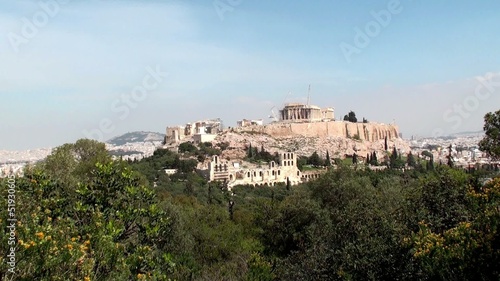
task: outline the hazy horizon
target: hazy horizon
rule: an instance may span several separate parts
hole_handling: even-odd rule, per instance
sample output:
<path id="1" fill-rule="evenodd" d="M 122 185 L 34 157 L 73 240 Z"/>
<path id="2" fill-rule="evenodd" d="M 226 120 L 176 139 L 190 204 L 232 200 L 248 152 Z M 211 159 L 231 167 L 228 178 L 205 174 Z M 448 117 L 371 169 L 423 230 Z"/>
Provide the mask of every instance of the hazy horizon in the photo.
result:
<path id="1" fill-rule="evenodd" d="M 268 119 L 272 107 L 280 108 L 285 102 L 305 102 L 311 84 L 311 103 L 323 107 L 334 107 L 337 121 L 352 109 L 358 118 L 381 123 L 396 123 L 405 137 L 446 135 L 459 132 L 482 130 L 484 114 L 500 109 L 500 56 L 498 31 L 500 2 L 457 1 L 442 3 L 423 3 L 415 1 L 348 2 L 316 1 L 210 1 L 88 1 L 22 1 L 0 3 L 0 34 L 4 35 L 0 44 L 1 150 L 18 150 L 57 146 L 83 137 L 98 136 L 103 141 L 127 132 L 140 131 L 164 132 L 166 127 L 203 119 L 221 118 L 226 126 L 235 126 L 238 119 Z"/>

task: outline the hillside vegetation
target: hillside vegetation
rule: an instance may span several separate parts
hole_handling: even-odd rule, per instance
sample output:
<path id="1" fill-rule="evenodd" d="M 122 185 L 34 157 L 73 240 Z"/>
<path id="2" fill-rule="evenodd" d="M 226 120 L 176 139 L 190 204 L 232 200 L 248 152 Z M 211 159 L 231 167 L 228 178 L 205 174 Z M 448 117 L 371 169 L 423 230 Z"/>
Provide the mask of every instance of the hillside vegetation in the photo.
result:
<path id="1" fill-rule="evenodd" d="M 197 161 L 191 148 L 180 154 L 158 149 L 152 157 L 130 163 L 111 159 L 103 144 L 88 139 L 59 147 L 43 162 L 26 170 L 24 177 L 15 179 L 14 184 L 4 180 L 2 186 L 14 186 L 16 191 L 16 274 L 8 273 L 9 233 L 7 188 L 2 188 L 0 200 L 0 224 L 4 231 L 0 239 L 0 277 L 15 280 L 424 280 L 498 280 L 500 276 L 500 234 L 500 179 L 494 171 L 465 171 L 442 165 L 428 165 L 402 172 L 399 168 L 376 171 L 357 169 L 341 164 L 335 169 L 331 169 L 318 180 L 297 186 L 258 187 L 238 186 L 229 192 L 223 183 L 215 182 L 209 183 L 193 171 Z M 177 174 L 168 177 L 163 171 L 164 167 L 179 169 Z M 204 147 L 206 155 L 219 152 L 209 147 Z"/>

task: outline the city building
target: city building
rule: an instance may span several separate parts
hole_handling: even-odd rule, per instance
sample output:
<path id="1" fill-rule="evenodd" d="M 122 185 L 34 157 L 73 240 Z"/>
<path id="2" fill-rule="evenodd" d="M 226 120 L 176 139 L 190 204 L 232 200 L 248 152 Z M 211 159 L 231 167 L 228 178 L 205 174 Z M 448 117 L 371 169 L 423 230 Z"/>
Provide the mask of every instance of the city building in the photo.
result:
<path id="1" fill-rule="evenodd" d="M 164 169 L 165 173 L 168 175 L 173 175 L 177 173 L 178 171 L 178 169 Z"/>
<path id="2" fill-rule="evenodd" d="M 214 141 L 217 136 L 217 134 L 209 133 L 207 133 L 212 131 L 203 126 L 198 128 L 198 132 L 192 136 L 194 144 L 198 144 L 206 142 L 210 142 Z"/>
<path id="3" fill-rule="evenodd" d="M 221 118 L 205 120 L 185 124 L 184 126 L 167 127 L 166 132 L 165 143 L 167 144 L 178 143 L 194 137 L 195 135 L 197 136 L 195 142 L 198 141 L 204 142 L 213 140 L 217 134 L 223 131 L 223 124 Z"/>
<path id="4" fill-rule="evenodd" d="M 263 119 L 252 120 L 244 119 L 242 120 L 237 121 L 237 127 L 244 127 L 257 125 L 262 126 L 263 124 Z"/>

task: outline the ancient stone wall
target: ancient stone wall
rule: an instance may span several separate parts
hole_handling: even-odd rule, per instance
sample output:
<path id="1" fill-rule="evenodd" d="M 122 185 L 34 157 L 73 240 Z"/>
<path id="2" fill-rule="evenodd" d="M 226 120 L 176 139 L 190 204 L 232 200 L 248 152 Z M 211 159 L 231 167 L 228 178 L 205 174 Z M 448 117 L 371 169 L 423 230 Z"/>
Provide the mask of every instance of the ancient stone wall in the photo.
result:
<path id="1" fill-rule="evenodd" d="M 286 152 L 280 154 L 280 163 L 270 162 L 267 167 L 259 167 L 255 166 L 250 168 L 236 167 L 233 163 L 218 156 L 213 156 L 211 161 L 208 165 L 208 169 L 200 168 L 198 171 L 206 175 L 209 181 L 219 181 L 227 183 L 228 189 L 238 185 L 243 185 L 264 186 L 262 185 L 274 186 L 279 183 L 287 184 L 288 181 L 291 185 L 296 185 L 300 183 L 305 182 L 318 177 L 327 170 L 321 170 L 314 173 L 309 172 L 303 175 L 297 166 L 297 155 L 294 153 Z"/>
<path id="2" fill-rule="evenodd" d="M 261 133 L 268 134 L 274 137 L 291 137 L 295 136 L 314 137 L 326 137 L 330 136 L 334 137 L 359 138 L 360 140 L 373 141 L 384 139 L 386 137 L 390 140 L 399 138 L 398 126 L 376 123 L 355 123 L 343 121 L 326 121 L 324 122 L 292 123 L 274 123 L 263 126 L 254 126 L 245 128 L 244 131 L 251 131 Z"/>

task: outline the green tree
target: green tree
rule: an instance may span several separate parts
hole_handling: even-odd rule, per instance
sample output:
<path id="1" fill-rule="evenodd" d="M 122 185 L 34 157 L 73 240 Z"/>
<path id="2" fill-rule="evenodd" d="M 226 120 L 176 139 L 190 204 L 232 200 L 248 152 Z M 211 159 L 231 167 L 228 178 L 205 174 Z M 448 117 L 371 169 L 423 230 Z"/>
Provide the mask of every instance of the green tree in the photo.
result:
<path id="1" fill-rule="evenodd" d="M 142 178 L 131 170 L 125 162 L 109 161 L 105 163 L 95 163 L 93 169 L 89 168 L 90 164 L 96 161 L 96 154 L 84 149 L 77 152 L 74 164 L 69 171 L 74 171 L 84 166 L 84 174 L 76 173 L 75 185 L 70 186 L 51 175 L 59 173 L 61 166 L 53 166 L 51 162 L 73 146 L 67 145 L 55 150 L 49 158 L 49 162 L 25 171 L 25 177 L 19 179 L 17 186 L 19 224 L 17 228 L 18 248 L 17 256 L 19 260 L 17 278 L 23 280 L 107 280 L 135 280 L 142 276 L 148 276 L 157 280 L 167 280 L 174 269 L 173 258 L 168 253 L 176 247 L 172 237 L 175 229 L 167 214 L 158 205 L 154 192 L 143 184 Z M 88 149 L 96 144 L 83 141 L 91 146 L 81 146 Z M 0 275 L 4 269 L 0 267 Z"/>
<path id="2" fill-rule="evenodd" d="M 389 159 L 390 159 L 390 167 L 393 169 L 399 169 L 404 167 L 405 163 L 402 159 L 401 153 L 398 153 L 396 147 L 394 147 Z"/>
<path id="3" fill-rule="evenodd" d="M 479 142 L 479 146 L 480 150 L 484 151 L 493 158 L 498 159 L 500 158 L 500 110 L 488 113 L 484 116 L 484 127 L 483 127 L 485 134 L 484 138 Z"/>
<path id="4" fill-rule="evenodd" d="M 347 115 L 345 115 L 343 120 L 346 121 L 347 121 L 351 122 L 356 123 L 357 121 L 356 115 L 354 111 L 350 111 Z"/>
<path id="5" fill-rule="evenodd" d="M 330 165 L 331 167 L 331 159 L 329 153 L 329 152 L 327 149 L 325 164 L 325 166 L 329 167 Z"/>
<path id="6" fill-rule="evenodd" d="M 184 142 L 179 145 L 179 152 L 182 153 L 193 153 L 197 151 L 198 149 L 190 142 Z"/>
<path id="7" fill-rule="evenodd" d="M 303 171 L 304 166 L 308 164 L 309 160 L 309 158 L 305 156 L 300 156 L 297 160 L 297 166 L 300 171 Z"/>
<path id="8" fill-rule="evenodd" d="M 453 167 L 454 165 L 454 163 L 452 155 L 452 145 L 450 144 L 448 148 L 449 152 L 448 150 L 447 163 L 449 167 Z"/>
<path id="9" fill-rule="evenodd" d="M 403 186 L 398 176 L 391 176 L 384 172 L 362 171 L 355 171 L 348 167 L 342 166 L 335 170 L 331 170 L 321 178 L 310 184 L 311 196 L 320 202 L 320 208 L 328 213 L 328 218 L 321 221 L 321 233 L 316 233 L 312 239 L 314 242 L 305 251 L 291 257 L 298 261 L 287 269 L 296 275 L 300 275 L 300 280 L 408 280 L 412 274 L 410 257 L 400 243 L 404 237 L 405 227 L 403 218 L 412 212 L 407 206 L 405 190 L 412 185 Z M 377 186 L 373 186 L 371 176 L 375 176 L 379 178 Z"/>
<path id="10" fill-rule="evenodd" d="M 220 155 L 222 151 L 219 149 L 213 147 L 212 143 L 208 142 L 204 142 L 206 143 L 200 143 L 199 145 L 199 149 L 196 151 L 195 152 L 197 156 L 201 159 L 203 159 L 207 156 L 212 157 L 210 156 L 216 155 Z M 204 161 L 200 161 L 198 162 L 202 162 Z"/>
<path id="11" fill-rule="evenodd" d="M 397 167 L 398 153 L 396 148 L 394 145 L 393 150 L 390 156 L 390 164 L 391 168 L 399 168 Z"/>
<path id="12" fill-rule="evenodd" d="M 428 171 L 433 171 L 435 167 L 434 163 L 434 159 L 431 153 L 431 156 L 429 160 L 426 165 L 427 172 Z"/>
<path id="13" fill-rule="evenodd" d="M 80 139 L 75 143 L 63 145 L 55 148 L 49 156 L 43 161 L 37 165 L 37 167 L 44 170 L 50 177 L 58 179 L 63 185 L 69 186 L 73 186 L 79 181 L 87 180 L 91 170 L 95 168 L 95 163 L 108 163 L 111 161 L 111 157 L 105 148 L 105 144 L 89 139 Z"/>
<path id="14" fill-rule="evenodd" d="M 317 202 L 302 199 L 297 194 L 294 196 L 287 197 L 283 200 L 275 205 L 267 199 L 263 204 L 263 211 L 258 213 L 258 215 L 255 219 L 257 224 L 263 229 L 262 241 L 265 247 L 265 254 L 285 258 L 295 251 L 303 249 L 312 241 L 311 232 L 313 227 L 321 222 L 321 212 Z"/>
<path id="15" fill-rule="evenodd" d="M 180 160 L 175 168 L 179 170 L 179 172 L 184 173 L 192 173 L 195 169 L 197 165 L 198 161 L 193 159 L 189 159 L 187 160 Z"/>
<path id="16" fill-rule="evenodd" d="M 434 173 L 429 173 L 420 178 L 420 189 L 419 187 L 420 197 L 418 205 L 415 207 L 416 213 L 416 220 L 421 221 L 423 220 L 431 225 L 431 229 L 436 232 L 441 233 L 447 229 L 453 228 L 461 221 L 467 220 L 469 216 L 469 211 L 467 198 L 467 193 L 469 189 L 470 179 L 468 175 L 464 171 L 450 168 L 444 165 L 436 168 Z"/>
<path id="17" fill-rule="evenodd" d="M 257 252 L 255 239 L 248 238 L 244 231 L 241 212 L 235 208 L 234 213 L 234 221 L 231 220 L 228 212 L 227 197 L 220 206 L 215 204 L 207 205 L 201 205 L 196 199 L 191 197 L 189 203 L 182 205 L 186 231 L 192 241 L 192 248 L 183 259 L 180 260 L 180 267 L 185 268 L 185 273 L 177 278 L 174 279 L 179 280 L 244 280 L 247 273 L 247 262 L 250 262 L 252 254 Z"/>
<path id="18" fill-rule="evenodd" d="M 426 150 L 421 153 L 423 156 L 430 158 L 429 159 L 433 158 L 433 154 L 430 152 Z"/>
<path id="19" fill-rule="evenodd" d="M 414 156 L 411 151 L 410 151 L 408 155 L 407 156 L 407 163 L 409 167 L 416 167 L 417 164 Z"/>
<path id="20" fill-rule="evenodd" d="M 452 191 L 445 191 L 448 195 L 459 194 L 464 197 L 467 205 L 461 208 L 448 210 L 455 214 L 455 219 L 450 225 L 437 224 L 443 228 L 436 228 L 435 221 L 421 221 L 418 226 L 418 230 L 413 233 L 411 239 L 413 258 L 419 263 L 427 279 L 432 280 L 498 280 L 500 276 L 500 271 L 496 265 L 500 262 L 500 254 L 497 246 L 500 241 L 498 233 L 500 218 L 498 207 L 500 199 L 500 179 L 497 178 L 477 189 L 463 189 L 457 193 L 456 186 L 451 185 Z M 456 195 L 446 199 L 446 208 L 457 206 Z M 468 210 L 469 212 L 466 216 L 456 213 L 457 210 Z M 444 189 L 450 189 L 447 185 Z"/>
<path id="21" fill-rule="evenodd" d="M 317 152 L 316 151 L 309 157 L 308 162 L 309 165 L 318 166 L 322 166 L 322 164 L 323 164 L 321 159 Z"/>
<path id="22" fill-rule="evenodd" d="M 193 183 L 190 181 L 186 181 L 185 185 L 185 189 L 184 191 L 187 196 L 191 196 L 194 195 L 194 190 Z"/>
<path id="23" fill-rule="evenodd" d="M 272 272 L 272 264 L 259 254 L 257 253 L 253 253 L 248 262 L 249 271 L 247 275 L 246 280 L 251 281 L 255 280 L 268 281 L 274 280 L 276 278 Z"/>
<path id="24" fill-rule="evenodd" d="M 250 160 L 251 159 L 254 157 L 254 150 L 251 143 L 250 144 L 248 148 L 247 155 L 247 156 Z"/>
<path id="25" fill-rule="evenodd" d="M 370 162 L 371 165 L 378 166 L 379 164 L 377 157 L 377 155 L 375 151 L 373 151 Z"/>

